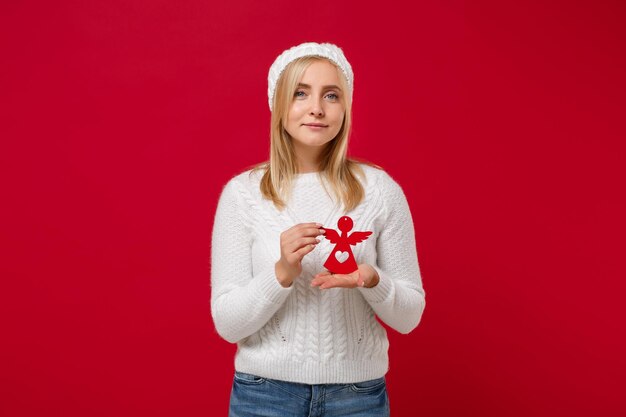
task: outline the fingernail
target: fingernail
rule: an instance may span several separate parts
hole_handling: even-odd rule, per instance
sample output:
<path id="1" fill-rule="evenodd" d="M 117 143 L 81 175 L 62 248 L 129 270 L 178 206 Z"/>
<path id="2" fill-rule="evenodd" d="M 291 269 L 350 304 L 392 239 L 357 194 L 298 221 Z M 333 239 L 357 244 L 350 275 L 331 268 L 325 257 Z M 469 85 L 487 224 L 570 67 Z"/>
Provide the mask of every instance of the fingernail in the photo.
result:
<path id="1" fill-rule="evenodd" d="M 320 223 L 315 223 L 317 227 L 321 227 L 324 226 Z"/>

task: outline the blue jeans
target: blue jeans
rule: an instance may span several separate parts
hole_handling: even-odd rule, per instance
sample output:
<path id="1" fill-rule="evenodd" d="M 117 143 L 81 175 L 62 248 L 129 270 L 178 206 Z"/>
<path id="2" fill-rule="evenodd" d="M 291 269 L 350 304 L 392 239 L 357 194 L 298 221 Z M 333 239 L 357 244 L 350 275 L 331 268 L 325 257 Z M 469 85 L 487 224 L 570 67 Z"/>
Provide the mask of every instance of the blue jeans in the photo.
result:
<path id="1" fill-rule="evenodd" d="M 359 383 L 343 384 L 330 384 L 310 385 L 283 381 L 259 377 L 254 375 L 240 372 L 235 372 L 229 407 L 229 417 L 349 417 L 389 417 L 389 404 L 385 381 L 384 377 Z"/>

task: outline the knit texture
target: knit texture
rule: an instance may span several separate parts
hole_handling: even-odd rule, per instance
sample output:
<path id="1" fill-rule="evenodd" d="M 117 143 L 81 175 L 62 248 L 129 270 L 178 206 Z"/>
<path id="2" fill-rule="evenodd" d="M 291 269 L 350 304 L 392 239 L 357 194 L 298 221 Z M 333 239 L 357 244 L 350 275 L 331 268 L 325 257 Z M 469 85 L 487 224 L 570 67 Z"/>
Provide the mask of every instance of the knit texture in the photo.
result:
<path id="1" fill-rule="evenodd" d="M 365 175 L 361 180 L 366 190 L 364 201 L 348 213 L 327 193 L 318 173 L 299 174 L 294 182 L 292 195 L 284 210 L 277 209 L 272 202 L 262 197 L 259 187 L 262 172 L 247 171 L 231 179 L 223 189 L 216 212 L 212 237 L 211 294 L 211 311 L 216 329 L 220 336 L 238 346 L 235 361 L 236 370 L 269 378 L 310 384 L 359 382 L 384 376 L 388 369 L 388 341 L 386 332 L 375 316 L 400 333 L 408 333 L 419 324 L 425 305 L 425 297 L 418 264 L 411 213 L 402 189 L 386 172 L 363 164 Z M 323 265 L 334 245 L 320 236 L 321 243 L 302 260 L 302 273 L 289 288 L 282 287 L 277 280 L 274 267 L 280 256 L 280 234 L 297 223 L 318 222 L 329 228 L 337 229 L 337 219 L 348 214 L 354 221 L 353 231 L 373 231 L 372 235 L 365 241 L 352 247 L 357 263 L 367 263 L 377 270 L 380 280 L 376 287 L 348 289 L 333 288 L 324 290 L 309 286 L 313 276 L 324 270 Z"/>

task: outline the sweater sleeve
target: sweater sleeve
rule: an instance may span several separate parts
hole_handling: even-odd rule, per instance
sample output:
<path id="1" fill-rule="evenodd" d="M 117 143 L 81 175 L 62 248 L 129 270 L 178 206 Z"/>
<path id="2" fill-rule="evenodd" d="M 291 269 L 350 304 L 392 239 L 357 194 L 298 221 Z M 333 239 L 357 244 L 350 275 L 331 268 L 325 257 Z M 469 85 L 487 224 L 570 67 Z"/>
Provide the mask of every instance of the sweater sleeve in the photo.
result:
<path id="1" fill-rule="evenodd" d="M 407 200 L 400 186 L 390 177 L 385 173 L 379 182 L 382 196 L 385 200 L 386 219 L 384 228 L 378 236 L 376 248 L 377 254 L 377 260 L 376 265 L 372 265 L 378 273 L 380 279 L 378 284 L 372 288 L 359 288 L 362 294 L 382 321 L 399 332 L 406 334 L 413 330 L 419 324 L 425 305 L 425 293 L 423 289 L 417 256 L 413 223 Z"/>
<path id="2" fill-rule="evenodd" d="M 276 279 L 273 265 L 262 271 L 253 271 L 251 250 L 252 238 L 250 218 L 252 214 L 245 210 L 247 206 L 239 191 L 241 186 L 234 178 L 224 187 L 217 206 L 212 235 L 211 258 L 211 312 L 218 335 L 233 344 L 254 333 L 264 326 L 285 301 L 292 288 L 283 288 Z"/>

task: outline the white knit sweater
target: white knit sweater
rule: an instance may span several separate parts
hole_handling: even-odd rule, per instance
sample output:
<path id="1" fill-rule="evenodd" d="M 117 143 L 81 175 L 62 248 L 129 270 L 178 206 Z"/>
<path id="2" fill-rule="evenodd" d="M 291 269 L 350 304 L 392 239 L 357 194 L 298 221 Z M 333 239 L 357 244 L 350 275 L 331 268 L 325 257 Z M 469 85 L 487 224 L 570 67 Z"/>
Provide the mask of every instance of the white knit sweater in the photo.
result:
<path id="1" fill-rule="evenodd" d="M 406 199 L 399 185 L 386 172 L 366 165 L 362 165 L 366 178 L 361 179 L 365 189 L 365 198 L 353 211 L 345 212 L 326 192 L 317 173 L 298 174 L 287 209 L 280 211 L 260 194 L 259 183 L 262 172 L 245 172 L 231 179 L 223 189 L 216 212 L 212 240 L 212 279 L 211 310 L 216 329 L 223 338 L 238 345 L 235 361 L 236 370 L 269 378 L 311 384 L 356 382 L 382 377 L 388 369 L 388 342 L 386 331 L 376 319 L 375 315 L 392 328 L 402 333 L 408 333 L 418 325 L 425 306 L 425 301 L 418 264 L 412 219 Z M 366 263 L 377 269 L 380 279 L 376 287 L 349 289 L 334 288 L 325 290 L 309 286 L 313 276 L 324 270 L 323 265 L 334 245 L 320 236 L 321 243 L 302 260 L 302 273 L 289 288 L 283 288 L 275 277 L 275 264 L 280 258 L 280 233 L 298 223 L 317 222 L 337 231 L 337 220 L 344 215 L 350 216 L 354 222 L 353 231 L 373 231 L 372 235 L 365 241 L 352 247 L 357 264 Z"/>

